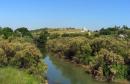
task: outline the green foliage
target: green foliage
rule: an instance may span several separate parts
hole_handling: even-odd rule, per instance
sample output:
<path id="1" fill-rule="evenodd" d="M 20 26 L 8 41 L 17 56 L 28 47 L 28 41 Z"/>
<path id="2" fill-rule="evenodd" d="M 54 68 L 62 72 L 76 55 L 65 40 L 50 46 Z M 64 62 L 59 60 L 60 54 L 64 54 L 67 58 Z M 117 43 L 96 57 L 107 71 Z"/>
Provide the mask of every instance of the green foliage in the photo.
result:
<path id="1" fill-rule="evenodd" d="M 95 79 L 100 80 L 105 80 L 112 81 L 118 79 L 124 79 L 128 78 L 129 74 L 128 73 L 130 72 L 128 68 L 130 61 L 129 55 L 128 52 L 129 48 L 130 50 L 129 44 L 129 40 L 122 39 L 114 36 L 104 36 L 98 35 L 100 36 L 92 36 L 92 38 L 82 36 L 78 37 L 64 37 L 52 39 L 48 40 L 46 47 L 48 50 L 49 51 L 54 53 L 58 56 L 61 57 L 66 58 L 74 62 L 86 65 L 89 67 L 87 71 L 88 71 L 93 75 Z"/>
<path id="2" fill-rule="evenodd" d="M 116 72 L 117 70 L 116 77 L 118 79 L 126 79 L 128 75 L 127 71 L 128 69 L 129 68 L 125 65 L 121 64 L 114 64 L 116 65 L 112 65 L 111 71 L 115 70 Z"/>
<path id="3" fill-rule="evenodd" d="M 41 32 L 38 39 L 38 42 L 45 44 L 47 41 L 49 34 L 47 31 L 43 31 L 45 32 Z"/>
<path id="4" fill-rule="evenodd" d="M 7 39 L 11 36 L 13 35 L 13 30 L 11 28 L 7 27 L 6 27 L 2 29 L 2 34 L 3 34 L 5 39 Z"/>
<path id="5" fill-rule="evenodd" d="M 42 56 L 40 52 L 33 43 L 28 42 L 25 40 L 21 38 L 16 38 L 12 39 L 2 40 L 0 42 L 0 67 L 10 66 L 15 67 L 17 68 L 26 70 L 28 73 L 33 74 L 36 76 L 38 76 L 42 81 L 41 75 L 45 72 L 47 68 L 43 61 L 41 60 Z"/>
<path id="6" fill-rule="evenodd" d="M 116 54 L 112 52 L 109 52 L 109 51 L 105 49 L 101 49 L 98 53 L 98 54 L 95 58 L 91 64 L 92 68 L 93 66 L 92 70 L 92 74 L 93 72 L 96 77 L 97 76 L 98 76 L 97 74 L 99 73 L 94 73 L 96 70 L 98 70 L 99 67 L 102 67 L 103 74 L 106 78 L 108 80 L 114 80 L 116 78 L 126 78 L 127 74 L 126 75 L 127 71 L 124 64 L 124 58 L 119 55 Z M 100 77 L 100 74 L 99 76 Z"/>
<path id="7" fill-rule="evenodd" d="M 42 72 L 46 71 L 46 66 L 40 59 L 41 57 L 40 52 L 33 43 L 33 40 L 34 40 L 39 47 L 46 45 L 47 50 L 54 53 L 59 57 L 65 58 L 76 63 L 78 63 L 86 65 L 89 67 L 88 70 L 94 77 L 95 79 L 100 80 L 106 80 L 111 81 L 117 79 L 126 79 L 130 78 L 130 68 L 129 70 L 130 64 L 130 44 L 129 40 L 130 36 L 130 31 L 128 27 L 124 26 L 120 27 L 116 26 L 114 27 L 110 27 L 106 29 L 102 28 L 100 31 L 92 32 L 81 32 L 81 30 L 77 29 L 41 29 L 37 32 L 33 31 L 33 38 L 32 37 L 31 33 L 29 32 L 27 28 L 20 28 L 15 30 L 15 34 L 13 34 L 13 31 L 8 28 L 3 28 L 5 29 L 0 28 L 0 32 L 2 36 L 8 40 L 4 40 L 1 36 L 0 39 L 0 66 L 14 66 L 21 69 L 25 69 L 28 73 L 33 74 L 38 74 L 36 75 L 42 74 Z M 120 38 L 119 35 L 123 35 L 126 37 L 124 38 Z"/>
<path id="8" fill-rule="evenodd" d="M 101 35 L 112 35 L 117 34 L 120 27 L 119 25 L 119 27 L 117 26 L 113 27 L 110 27 L 105 29 L 103 28 L 99 31 Z"/>
<path id="9" fill-rule="evenodd" d="M 2 27 L 0 27 L 0 35 L 2 35 Z"/>
<path id="10" fill-rule="evenodd" d="M 8 66 L 16 68 L 20 70 L 24 70 L 25 71 L 29 74 L 31 74 L 35 75 L 35 77 L 39 80 L 41 80 L 38 82 L 43 82 L 44 78 L 43 79 L 43 74 L 46 73 L 47 67 L 41 59 L 42 59 L 42 55 L 40 51 L 36 46 L 33 41 L 33 38 L 29 30 L 28 29 L 23 27 L 24 28 L 19 28 L 15 30 L 15 32 L 10 28 L 9 27 L 3 28 L 0 27 L 0 67 L 3 68 Z M 30 82 L 29 83 L 25 83 L 26 84 L 38 84 L 40 83 L 35 83 L 35 82 L 30 80 Z M 40 39 L 40 43 L 43 39 L 41 34 Z M 46 37 L 47 33 L 45 32 L 44 31 L 44 36 Z M 47 37 L 46 40 L 44 37 L 44 41 L 47 41 Z M 21 82 L 23 84 L 25 84 L 23 83 Z"/>
<path id="11" fill-rule="evenodd" d="M 60 38 L 49 40 L 47 43 L 47 48 L 48 50 L 56 53 L 61 52 L 61 53 L 63 56 L 65 58 L 73 60 L 78 63 L 85 63 L 86 57 L 91 55 L 91 53 L 92 51 L 88 41 L 85 37 L 77 37 L 73 38 L 61 38 L 60 40 Z"/>
<path id="12" fill-rule="evenodd" d="M 46 30 L 50 33 L 49 37 L 50 37 L 47 42 L 46 47 L 49 52 L 56 54 L 57 57 L 64 58 L 68 59 L 73 62 L 83 64 L 87 66 L 87 71 L 91 73 L 94 78 L 98 80 L 105 80 L 112 81 L 118 79 L 130 79 L 130 68 L 129 70 L 130 64 L 130 41 L 130 29 L 126 26 L 125 25 L 121 27 L 119 26 L 110 27 L 106 28 L 102 28 L 101 30 L 93 32 L 81 32 L 81 30 L 71 29 L 48 29 Z"/>
<path id="13" fill-rule="evenodd" d="M 32 37 L 31 33 L 30 32 L 27 28 L 23 27 L 21 28 L 19 28 L 15 30 L 16 37 L 17 36 L 26 37 L 24 36 Z"/>
<path id="14" fill-rule="evenodd" d="M 5 27 L 5 28 L 0 27 L 0 36 L 5 39 L 12 38 L 19 37 L 32 38 L 31 32 L 26 28 L 25 27 L 19 28 L 14 31 L 10 28 L 9 27 Z"/>
<path id="15" fill-rule="evenodd" d="M 35 40 L 37 47 L 41 49 L 41 51 L 43 50 L 40 48 L 43 48 L 44 50 L 45 46 L 45 45 L 47 41 L 49 38 L 49 34 L 45 29 L 43 33 L 42 31 L 39 36 L 35 38 Z"/>
<path id="16" fill-rule="evenodd" d="M 92 55 L 96 55 L 100 50 L 101 49 L 103 48 L 108 50 L 111 51 L 112 51 L 119 54 L 123 56 L 127 54 L 126 53 L 125 51 L 127 51 L 126 46 L 127 48 L 127 41 L 114 38 L 115 37 L 100 37 L 96 38 L 92 40 L 91 41 L 90 46 L 91 44 L 92 51 Z"/>
<path id="17" fill-rule="evenodd" d="M 99 32 L 100 35 L 107 35 L 116 36 L 120 35 L 120 34 L 125 36 L 125 38 L 130 38 L 130 29 L 125 25 L 124 24 L 121 28 L 120 25 L 118 28 L 118 26 L 106 28 L 107 29 L 102 28 Z"/>
<path id="18" fill-rule="evenodd" d="M 39 80 L 35 77 L 33 75 L 29 75 L 26 71 L 21 71 L 17 69 L 9 67 L 5 67 L 7 68 L 0 68 L 0 84 L 40 84 L 40 80 Z"/>

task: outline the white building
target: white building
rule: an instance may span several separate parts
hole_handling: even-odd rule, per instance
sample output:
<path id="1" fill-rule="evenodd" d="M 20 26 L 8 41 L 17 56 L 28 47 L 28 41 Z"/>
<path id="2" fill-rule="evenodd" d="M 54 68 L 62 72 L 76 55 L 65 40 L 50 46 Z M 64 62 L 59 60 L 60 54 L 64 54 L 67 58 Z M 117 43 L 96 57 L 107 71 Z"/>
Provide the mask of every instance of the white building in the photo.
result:
<path id="1" fill-rule="evenodd" d="M 84 27 L 85 28 L 82 28 L 81 32 L 88 32 L 88 29 Z"/>

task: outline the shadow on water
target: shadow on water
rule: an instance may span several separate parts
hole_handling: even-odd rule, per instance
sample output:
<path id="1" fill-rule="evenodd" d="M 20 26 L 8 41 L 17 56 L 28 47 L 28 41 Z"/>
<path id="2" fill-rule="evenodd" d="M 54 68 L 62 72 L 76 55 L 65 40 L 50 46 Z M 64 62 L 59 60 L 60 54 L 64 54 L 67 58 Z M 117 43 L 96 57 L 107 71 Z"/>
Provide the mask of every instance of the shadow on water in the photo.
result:
<path id="1" fill-rule="evenodd" d="M 111 83 L 103 82 L 99 82 L 95 80 L 92 79 L 90 75 L 86 74 L 84 70 L 80 67 L 68 62 L 66 62 L 62 59 L 57 58 L 53 56 L 46 56 L 44 60 L 47 65 L 48 65 L 48 69 L 47 76 L 49 84 L 109 84 Z"/>

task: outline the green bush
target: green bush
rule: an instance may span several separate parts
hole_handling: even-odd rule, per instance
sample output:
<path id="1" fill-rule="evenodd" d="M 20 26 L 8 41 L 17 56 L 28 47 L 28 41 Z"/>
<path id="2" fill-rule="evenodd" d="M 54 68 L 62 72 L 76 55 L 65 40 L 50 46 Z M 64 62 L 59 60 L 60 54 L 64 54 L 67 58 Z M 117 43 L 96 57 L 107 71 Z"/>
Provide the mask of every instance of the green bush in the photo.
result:
<path id="1" fill-rule="evenodd" d="M 114 38 L 115 37 L 100 37 L 96 38 L 90 41 L 92 43 L 90 43 L 92 50 L 92 54 L 94 55 L 98 54 L 96 53 L 99 52 L 102 48 L 106 49 L 110 51 L 114 51 L 113 52 L 118 54 L 122 56 L 125 56 L 126 54 L 127 48 L 126 50 L 127 45 L 127 41 Z"/>
<path id="2" fill-rule="evenodd" d="M 101 66 L 102 68 L 103 74 L 102 78 L 103 77 L 102 79 L 104 79 L 104 78 L 110 81 L 115 79 L 118 78 L 116 79 L 121 78 L 126 78 L 127 74 L 127 69 L 125 65 L 124 64 L 124 58 L 121 56 L 109 51 L 105 49 L 101 49 L 98 53 L 96 57 L 94 59 L 91 64 L 92 68 L 91 71 L 92 69 L 92 75 L 93 73 L 94 77 L 98 77 L 101 78 L 99 73 L 98 70 Z"/>
<path id="3" fill-rule="evenodd" d="M 27 37 L 27 36 L 32 38 L 32 35 L 28 29 L 24 27 L 20 28 L 19 28 L 14 31 L 15 32 L 15 36 L 26 37 Z"/>
<path id="4" fill-rule="evenodd" d="M 55 54 L 57 55 L 55 56 L 66 58 L 73 62 L 86 65 L 86 67 L 89 67 L 87 71 L 88 71 L 98 80 L 105 80 L 112 81 L 116 79 L 130 79 L 130 68 L 129 70 L 130 64 L 130 42 L 129 38 L 130 34 L 130 29 L 126 26 L 120 27 L 116 26 L 114 27 L 110 27 L 106 29 L 102 29 L 99 31 L 92 32 L 91 36 L 90 34 L 89 36 L 88 32 L 84 33 L 61 33 L 63 34 L 57 33 L 58 34 L 62 35 L 52 39 L 50 39 L 48 40 L 46 46 L 47 50 Z M 119 37 L 119 34 L 122 34 L 126 37 L 124 38 Z"/>
<path id="5" fill-rule="evenodd" d="M 90 46 L 87 38 L 83 37 L 77 37 L 73 38 L 69 37 L 66 37 L 62 38 L 52 39 L 47 42 L 47 46 L 46 46 L 48 50 L 53 52 L 56 53 L 60 52 L 64 58 L 65 58 L 76 61 L 78 63 L 85 63 L 86 57 L 91 55 L 92 49 L 91 51 L 91 46 Z"/>
<path id="6" fill-rule="evenodd" d="M 2 29 L 2 34 L 3 34 L 5 39 L 7 39 L 14 34 L 13 30 L 11 28 L 7 27 L 6 27 Z"/>
<path id="7" fill-rule="evenodd" d="M 37 42 L 41 44 L 41 45 L 45 45 L 48 39 L 49 35 L 50 34 L 46 31 L 42 32 L 41 32 L 37 40 Z"/>
<path id="8" fill-rule="evenodd" d="M 28 73 L 37 75 L 41 76 L 46 70 L 47 68 L 43 61 L 41 60 L 42 58 L 42 56 L 40 52 L 33 43 L 28 42 L 21 38 L 17 38 L 19 39 L 14 39 L 8 40 L 10 39 L 5 40 L 1 40 L 0 43 L 0 65 L 1 67 L 10 66 L 20 68 L 18 69 L 23 69 L 28 71 Z"/>

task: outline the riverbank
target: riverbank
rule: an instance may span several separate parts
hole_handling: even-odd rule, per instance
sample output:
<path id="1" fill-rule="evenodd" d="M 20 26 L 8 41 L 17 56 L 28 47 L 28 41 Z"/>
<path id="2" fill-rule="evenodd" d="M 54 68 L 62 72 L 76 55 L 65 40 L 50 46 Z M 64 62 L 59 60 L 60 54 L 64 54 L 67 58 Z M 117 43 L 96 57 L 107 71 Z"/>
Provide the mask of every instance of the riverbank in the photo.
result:
<path id="1" fill-rule="evenodd" d="M 61 84 L 78 84 L 76 83 L 83 84 L 110 84 L 106 82 L 102 82 L 94 80 L 90 75 L 91 74 L 86 74 L 84 69 L 77 65 L 66 61 L 66 60 L 58 58 L 54 58 L 56 57 L 52 55 L 53 56 L 48 55 L 50 56 L 47 55 L 44 60 L 45 62 L 48 66 L 48 70 L 47 75 L 48 83 L 51 84 L 58 84 L 56 83 Z"/>
<path id="2" fill-rule="evenodd" d="M 9 81 L 15 82 L 17 80 L 17 76 L 13 78 L 13 72 L 15 75 L 16 73 L 21 73 L 18 76 L 22 75 L 24 77 L 24 76 L 27 76 L 27 77 L 31 75 L 31 76 L 34 76 L 34 80 L 36 78 L 40 82 L 35 84 L 44 83 L 45 79 L 44 79 L 44 75 L 47 69 L 47 65 L 45 65 L 45 63 L 42 61 L 42 54 L 34 42 L 34 40 L 33 37 L 27 28 L 19 28 L 14 31 L 12 29 L 7 27 L 7 28 L 2 28 L 0 30 L 1 31 L 1 34 L 0 34 L 0 67 L 2 71 L 1 72 L 3 72 L 3 70 L 2 69 L 6 68 L 6 67 L 12 67 L 10 68 L 5 69 L 7 72 L 10 72 L 10 73 L 6 74 L 6 72 L 4 72 L 3 76 L 6 75 L 11 78 L 9 78 L 8 83 Z M 30 81 L 32 81 L 31 84 L 33 84 L 33 82 L 35 83 L 35 81 L 32 81 L 33 80 L 33 77 L 29 77 L 29 78 L 32 78 Z M 6 84 L 6 81 L 4 81 L 5 80 L 5 78 L 1 79 L 1 82 L 3 80 L 3 84 L 5 82 L 5 84 Z M 30 82 L 29 83 L 28 82 L 24 84 L 30 84 Z M 20 79 L 21 81 L 23 80 L 24 83 L 24 79 Z M 11 68 L 14 68 L 15 70 L 13 70 Z M 18 72 L 18 71 L 22 71 L 22 72 Z M 13 78 L 12 80 L 10 79 Z M 26 75 L 27 73 L 28 75 Z M 23 75 L 22 75 L 23 72 Z M 16 80 L 15 79 L 16 78 Z"/>
<path id="3" fill-rule="evenodd" d="M 48 51 L 53 53 L 56 54 L 56 57 L 63 58 L 69 60 L 69 61 L 80 65 L 85 68 L 87 72 L 88 72 L 92 75 L 94 79 L 101 81 L 107 81 L 111 82 L 118 80 L 127 79 L 129 76 L 129 66 L 126 62 L 128 62 L 128 58 L 127 61 L 126 61 L 126 57 L 123 56 L 127 54 L 128 53 L 122 51 L 122 49 L 126 49 L 127 41 L 122 39 L 110 36 L 111 37 L 102 36 L 100 37 L 88 38 L 80 36 L 81 37 L 66 37 L 51 39 L 47 41 L 47 43 L 46 47 Z M 113 47 L 114 45 L 114 49 Z"/>
<path id="4" fill-rule="evenodd" d="M 90 80 L 94 79 L 93 80 L 93 82 L 88 84 L 129 84 L 130 82 L 130 81 L 129 81 L 125 79 L 119 79 L 107 82 L 109 81 L 105 80 L 96 80 L 93 76 L 91 73 L 90 75 L 89 66 L 90 65 L 78 64 L 76 62 L 68 60 L 68 59 L 63 58 L 59 57 L 55 54 L 54 53 L 50 53 L 46 56 L 50 56 L 48 57 L 52 59 L 50 60 L 55 62 L 54 63 L 54 64 L 58 64 L 58 62 L 59 62 L 61 66 L 60 67 L 65 65 L 62 64 L 69 64 L 66 66 L 66 69 L 70 70 L 69 72 L 70 72 L 73 73 L 74 72 L 72 69 L 72 72 L 71 71 L 71 69 L 69 68 L 67 68 L 67 66 L 72 65 L 74 66 L 72 67 L 76 67 L 80 69 L 85 73 L 83 74 L 90 77 Z M 85 77 L 84 80 L 87 80 Z M 54 61 L 55 59 L 57 61 Z M 81 72 L 76 72 L 79 73 Z M 86 84 L 85 82 L 84 84 Z"/>
<path id="5" fill-rule="evenodd" d="M 55 31 L 52 31 L 46 34 L 45 32 L 49 31 L 49 29 L 42 30 L 44 31 L 44 36 L 48 38 L 44 40 L 48 43 L 46 43 L 46 48 L 48 51 L 53 53 L 57 55 L 56 59 L 58 57 L 62 59 L 63 58 L 70 61 L 71 62 L 77 64 L 81 66 L 85 69 L 85 71 L 92 75 L 92 76 L 95 80 L 102 81 L 106 81 L 111 82 L 119 80 L 125 80 L 130 79 L 130 68 L 129 70 L 130 57 L 129 53 L 130 47 L 127 47 L 130 45 L 129 36 L 127 37 L 121 38 L 119 34 L 124 33 L 119 31 L 129 31 L 129 29 L 120 28 L 120 29 L 113 27 L 114 28 L 103 29 L 94 32 L 90 31 L 82 33 L 83 32 L 75 33 L 77 32 L 69 33 L 64 32 L 62 33 L 58 33 L 62 30 L 58 29 L 56 30 L 59 31 L 59 32 L 55 33 L 51 33 Z M 38 32 L 35 32 L 35 35 L 41 37 L 41 36 L 43 37 L 42 33 L 38 34 Z M 43 42 L 40 40 L 45 38 L 40 38 L 39 42 Z"/>

